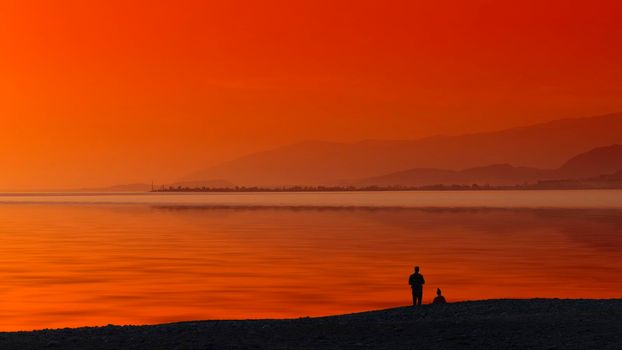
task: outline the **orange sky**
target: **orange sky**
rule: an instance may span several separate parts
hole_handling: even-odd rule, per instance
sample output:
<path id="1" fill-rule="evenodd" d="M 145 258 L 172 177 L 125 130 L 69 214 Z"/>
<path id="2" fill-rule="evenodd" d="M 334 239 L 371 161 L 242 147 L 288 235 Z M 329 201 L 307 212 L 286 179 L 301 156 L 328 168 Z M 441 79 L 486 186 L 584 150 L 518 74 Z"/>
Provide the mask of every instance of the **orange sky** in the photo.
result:
<path id="1" fill-rule="evenodd" d="M 0 0 L 0 190 L 49 189 L 150 181 L 167 182 L 205 166 L 249 152 L 304 139 L 351 141 L 372 138 L 413 138 L 440 133 L 449 134 L 495 129 L 566 117 L 595 115 L 622 110 L 622 4 L 618 1 L 490 1 L 486 0 L 386 1 L 291 1 L 188 0 L 164 1 Z"/>

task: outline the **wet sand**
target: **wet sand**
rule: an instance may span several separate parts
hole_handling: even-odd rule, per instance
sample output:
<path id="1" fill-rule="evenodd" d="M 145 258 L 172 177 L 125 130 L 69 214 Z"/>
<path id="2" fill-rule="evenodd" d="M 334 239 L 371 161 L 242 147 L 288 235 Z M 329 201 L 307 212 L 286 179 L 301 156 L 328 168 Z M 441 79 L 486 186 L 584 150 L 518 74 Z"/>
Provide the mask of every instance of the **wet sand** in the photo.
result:
<path id="1" fill-rule="evenodd" d="M 113 326 L 0 333 L 0 349 L 34 349 L 47 348 L 70 349 L 483 349 L 617 349 L 622 348 L 622 299 L 595 300 L 528 299 L 524 300 L 493 300 L 462 302 L 443 305 L 424 305 L 418 308 L 406 307 L 328 317 L 275 320 L 244 320 L 202 321 L 143 326 Z"/>

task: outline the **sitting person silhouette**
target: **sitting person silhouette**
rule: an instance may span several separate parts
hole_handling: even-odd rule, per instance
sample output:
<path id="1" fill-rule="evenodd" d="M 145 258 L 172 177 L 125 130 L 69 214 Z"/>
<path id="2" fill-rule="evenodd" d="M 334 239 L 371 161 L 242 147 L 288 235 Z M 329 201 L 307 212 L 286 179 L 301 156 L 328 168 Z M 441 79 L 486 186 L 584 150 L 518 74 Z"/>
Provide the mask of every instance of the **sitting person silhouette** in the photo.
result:
<path id="1" fill-rule="evenodd" d="M 409 284 L 412 290 L 412 296 L 413 306 L 422 304 L 422 300 L 423 286 L 425 283 L 423 276 L 419 272 L 419 266 L 414 267 L 414 273 L 409 276 Z"/>
<path id="2" fill-rule="evenodd" d="M 434 298 L 433 303 L 434 304 L 445 304 L 446 302 L 446 300 L 444 296 L 442 296 L 442 292 L 441 292 L 440 288 L 437 288 L 437 296 Z"/>

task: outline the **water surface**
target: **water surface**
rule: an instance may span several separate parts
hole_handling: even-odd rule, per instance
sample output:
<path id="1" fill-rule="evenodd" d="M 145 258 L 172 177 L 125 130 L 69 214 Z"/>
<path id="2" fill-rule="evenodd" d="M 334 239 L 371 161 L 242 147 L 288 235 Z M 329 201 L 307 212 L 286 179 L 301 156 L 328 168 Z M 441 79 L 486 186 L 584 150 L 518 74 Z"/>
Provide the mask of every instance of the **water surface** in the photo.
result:
<path id="1" fill-rule="evenodd" d="M 395 198 L 382 202 L 383 192 L 372 201 L 375 205 L 353 205 L 361 200 L 344 194 L 326 198 L 330 205 L 320 206 L 322 194 L 313 193 L 317 205 L 309 205 L 309 197 L 278 193 L 278 202 L 289 197 L 287 205 L 274 205 L 272 194 L 261 204 L 251 205 L 237 193 L 226 198 L 227 206 L 204 196 L 172 196 L 176 200 L 168 201 L 159 196 L 70 196 L 48 195 L 28 196 L 2 195 L 0 207 L 0 330 L 24 330 L 36 328 L 115 324 L 140 324 L 199 319 L 289 317 L 333 314 L 404 305 L 410 300 L 407 278 L 414 264 L 420 264 L 427 282 L 423 301 L 429 302 L 437 286 L 443 289 L 449 300 L 519 297 L 601 298 L 622 297 L 622 209 L 613 205 L 582 205 L 575 190 L 573 205 L 554 207 L 549 205 L 513 206 L 481 205 L 481 198 L 467 199 L 466 203 L 476 202 L 477 206 L 456 205 L 432 206 L 420 197 L 407 199 L 422 206 L 395 206 Z M 604 195 L 615 205 L 614 194 L 585 191 L 586 203 L 597 203 L 595 196 Z M 179 197 L 190 198 L 191 203 L 180 202 Z M 291 201 L 302 201 L 305 205 L 293 206 Z M 254 194 L 253 201 L 261 200 L 261 194 Z"/>

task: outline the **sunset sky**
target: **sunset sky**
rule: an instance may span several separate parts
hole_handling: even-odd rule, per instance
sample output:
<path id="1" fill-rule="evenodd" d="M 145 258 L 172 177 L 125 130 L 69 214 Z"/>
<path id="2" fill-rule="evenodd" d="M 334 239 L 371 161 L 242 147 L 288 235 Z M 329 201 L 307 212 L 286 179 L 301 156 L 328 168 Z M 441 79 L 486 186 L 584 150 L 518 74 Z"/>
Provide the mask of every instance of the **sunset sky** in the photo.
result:
<path id="1" fill-rule="evenodd" d="M 567 117 L 588 116 L 622 111 L 622 3 L 616 0 L 590 1 L 489 1 L 485 0 L 395 1 L 341 1 L 305 0 L 291 1 L 188 0 L 166 1 L 0 0 L 0 190 L 58 189 L 142 182 L 168 182 L 217 162 L 259 150 L 308 139 L 350 142 L 367 139 L 410 139 L 437 134 L 456 134 L 518 126 Z"/>

